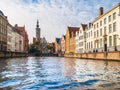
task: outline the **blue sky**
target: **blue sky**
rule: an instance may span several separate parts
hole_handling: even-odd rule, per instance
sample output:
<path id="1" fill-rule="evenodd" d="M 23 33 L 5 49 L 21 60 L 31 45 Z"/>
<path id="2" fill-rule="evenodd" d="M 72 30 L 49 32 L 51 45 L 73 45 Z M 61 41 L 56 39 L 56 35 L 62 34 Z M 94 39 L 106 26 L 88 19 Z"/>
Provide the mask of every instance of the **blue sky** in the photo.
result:
<path id="1" fill-rule="evenodd" d="M 0 10 L 2 10 L 5 15 L 9 17 L 8 18 L 9 22 L 13 25 L 17 23 L 17 24 L 21 26 L 25 25 L 26 27 L 27 32 L 29 36 L 30 42 L 32 42 L 32 38 L 37 35 L 35 35 L 35 30 L 37 18 L 39 20 L 41 31 L 41 37 L 46 37 L 46 39 L 50 42 L 54 41 L 55 39 L 55 37 L 60 37 L 64 34 L 66 33 L 66 27 L 69 26 L 77 26 L 79 27 L 81 23 L 88 23 L 94 20 L 98 15 L 98 10 L 100 6 L 104 7 L 104 12 L 105 12 L 120 2 L 119 0 L 4 0 L 0 1 Z"/>

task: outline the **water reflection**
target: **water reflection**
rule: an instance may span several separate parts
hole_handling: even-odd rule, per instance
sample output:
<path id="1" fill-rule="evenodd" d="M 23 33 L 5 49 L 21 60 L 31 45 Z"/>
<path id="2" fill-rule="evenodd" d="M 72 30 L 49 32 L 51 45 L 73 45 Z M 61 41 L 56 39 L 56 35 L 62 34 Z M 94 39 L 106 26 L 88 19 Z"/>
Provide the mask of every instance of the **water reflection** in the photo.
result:
<path id="1" fill-rule="evenodd" d="M 26 58 L 17 58 L 2 60 L 0 60 L 0 89 L 15 90 L 51 90 L 55 89 L 60 90 L 69 89 L 74 90 L 93 89 L 119 89 L 120 87 L 120 62 L 111 61 L 91 60 L 83 60 L 70 58 L 50 57 L 30 57 Z"/>

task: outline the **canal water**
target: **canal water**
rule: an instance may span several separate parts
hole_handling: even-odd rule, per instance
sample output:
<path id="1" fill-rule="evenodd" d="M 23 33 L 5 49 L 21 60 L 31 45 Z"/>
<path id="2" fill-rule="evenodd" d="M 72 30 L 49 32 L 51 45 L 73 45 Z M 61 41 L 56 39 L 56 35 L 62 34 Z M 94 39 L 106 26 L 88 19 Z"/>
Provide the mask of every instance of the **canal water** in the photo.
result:
<path id="1" fill-rule="evenodd" d="M 25 58 L 18 58 L 4 59 L 0 59 L 0 90 L 83 90 L 87 89 L 114 90 L 120 90 L 120 62 L 114 61 L 95 60 L 79 59 L 71 58 L 51 57 L 27 57 Z"/>

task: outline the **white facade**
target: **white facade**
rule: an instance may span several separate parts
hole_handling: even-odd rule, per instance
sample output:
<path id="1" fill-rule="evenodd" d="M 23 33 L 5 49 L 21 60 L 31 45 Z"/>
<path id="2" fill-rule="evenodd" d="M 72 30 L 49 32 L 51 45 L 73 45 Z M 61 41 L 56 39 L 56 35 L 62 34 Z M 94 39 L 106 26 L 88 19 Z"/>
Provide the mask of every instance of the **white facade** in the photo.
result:
<path id="1" fill-rule="evenodd" d="M 8 22 L 7 29 L 7 51 L 13 51 L 12 45 L 12 41 L 13 33 L 12 27 Z"/>
<path id="2" fill-rule="evenodd" d="M 104 14 L 100 16 L 96 19 L 93 21 L 94 31 L 93 30 L 94 34 L 94 40 L 93 38 L 94 44 L 94 49 L 98 51 L 99 52 L 101 52 L 105 50 L 105 44 L 107 44 L 107 51 L 115 51 L 115 49 L 120 50 L 120 41 L 118 37 L 120 37 L 120 8 L 119 4 Z"/>
<path id="3" fill-rule="evenodd" d="M 23 39 L 22 35 L 20 35 L 18 31 L 14 28 L 13 27 L 12 25 L 8 24 L 7 29 L 7 51 L 18 52 L 23 52 Z"/>
<path id="4" fill-rule="evenodd" d="M 84 53 L 85 51 L 85 40 L 86 42 L 85 36 L 85 32 L 86 24 L 81 24 L 80 27 L 79 32 L 76 32 L 76 39 L 75 37 L 76 43 L 76 50 L 75 48 L 76 53 Z"/>
<path id="5" fill-rule="evenodd" d="M 99 16 L 91 23 L 89 23 L 85 29 L 84 31 L 80 25 L 80 27 L 79 34 L 77 31 L 76 40 L 76 53 L 95 52 L 112 51 L 118 51 L 116 50 L 120 51 L 120 3 L 114 7 L 105 13 L 103 13 L 102 9 L 101 11 L 101 7 L 99 11 Z"/>
<path id="6" fill-rule="evenodd" d="M 89 51 L 89 53 L 94 51 L 94 45 L 93 38 L 94 40 L 93 28 L 93 24 L 91 23 L 90 22 L 87 26 L 86 30 L 84 31 L 86 31 L 85 36 L 86 41 L 85 44 L 85 52 L 88 53 Z"/>
<path id="7" fill-rule="evenodd" d="M 23 39 L 22 35 L 21 35 L 16 31 L 15 31 L 13 39 L 14 43 L 14 47 L 15 45 L 14 50 L 16 52 L 23 52 L 24 51 L 23 46 Z"/>

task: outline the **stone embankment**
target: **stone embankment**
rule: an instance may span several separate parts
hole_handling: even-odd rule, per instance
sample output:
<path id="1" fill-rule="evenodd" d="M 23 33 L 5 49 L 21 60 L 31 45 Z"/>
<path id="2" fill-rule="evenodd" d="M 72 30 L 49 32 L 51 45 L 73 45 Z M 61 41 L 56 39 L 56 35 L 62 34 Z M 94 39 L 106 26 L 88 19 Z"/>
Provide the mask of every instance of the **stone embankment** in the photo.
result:
<path id="1" fill-rule="evenodd" d="M 104 52 L 90 53 L 86 53 L 78 54 L 80 53 L 72 54 L 66 54 L 63 56 L 68 57 L 78 58 L 85 59 L 95 59 L 108 60 L 119 60 L 120 62 L 120 51 L 116 51 L 114 52 Z"/>
<path id="2" fill-rule="evenodd" d="M 28 53 L 20 52 L 0 52 L 0 58 L 4 58 L 5 56 L 5 58 L 14 57 L 27 57 L 28 55 Z"/>

